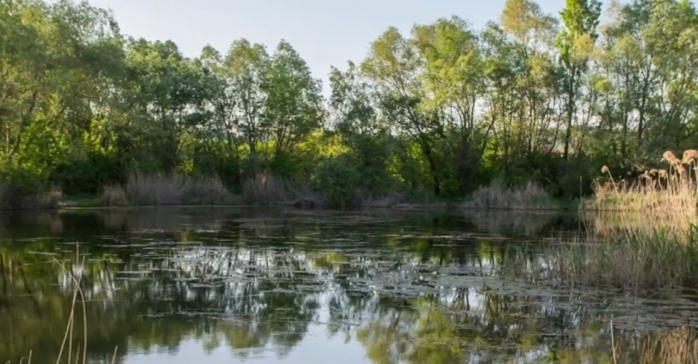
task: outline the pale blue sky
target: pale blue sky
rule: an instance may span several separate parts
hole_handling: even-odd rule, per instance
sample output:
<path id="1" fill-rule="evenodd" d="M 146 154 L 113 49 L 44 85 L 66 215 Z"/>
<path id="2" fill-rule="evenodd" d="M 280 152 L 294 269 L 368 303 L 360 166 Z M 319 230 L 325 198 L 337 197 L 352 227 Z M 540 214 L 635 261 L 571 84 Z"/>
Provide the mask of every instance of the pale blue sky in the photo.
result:
<path id="1" fill-rule="evenodd" d="M 210 44 L 222 52 L 226 52 L 234 39 L 245 38 L 250 41 L 265 44 L 271 51 L 282 38 L 288 40 L 307 62 L 315 77 L 326 81 L 331 65 L 344 68 L 348 60 L 359 62 L 366 55 L 369 43 L 378 37 L 388 26 L 395 26 L 406 34 L 414 24 L 430 23 L 442 17 L 457 15 L 466 20 L 479 30 L 488 20 L 497 20 L 506 0 L 278 0 L 88 0 L 92 5 L 112 9 L 123 33 L 152 40 L 173 40 L 187 56 L 197 56 L 205 44 Z M 565 0 L 538 0 L 539 5 L 546 13 L 557 14 L 564 5 Z"/>

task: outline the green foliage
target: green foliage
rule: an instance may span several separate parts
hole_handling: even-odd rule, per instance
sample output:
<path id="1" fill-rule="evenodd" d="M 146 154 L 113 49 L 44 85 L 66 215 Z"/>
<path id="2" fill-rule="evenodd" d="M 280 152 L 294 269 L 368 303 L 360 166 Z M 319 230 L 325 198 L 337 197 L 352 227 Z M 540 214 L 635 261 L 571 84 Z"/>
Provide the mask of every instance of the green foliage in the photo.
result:
<path id="1" fill-rule="evenodd" d="M 317 187 L 326 194 L 330 204 L 335 207 L 344 207 L 348 206 L 355 195 L 361 179 L 361 174 L 354 165 L 353 161 L 349 155 L 343 154 L 323 161 L 318 165 L 315 175 L 315 182 Z"/>
<path id="2" fill-rule="evenodd" d="M 17 197 L 35 194 L 43 190 L 46 186 L 46 176 L 40 170 L 26 166 L 16 165 L 4 165 L 0 170 L 0 180 L 2 184 L 8 188 L 12 195 Z"/>
<path id="3" fill-rule="evenodd" d="M 120 183 L 124 182 L 122 179 L 126 172 L 124 167 L 118 157 L 112 154 L 106 154 L 95 151 L 88 151 L 87 155 L 81 158 L 76 158 L 70 161 L 66 161 L 59 164 L 51 172 L 49 179 L 52 184 L 62 187 L 63 191 L 68 194 L 90 193 L 91 194 L 98 192 L 101 187 L 113 183 Z"/>
<path id="4" fill-rule="evenodd" d="M 568 0 L 558 19 L 531 0 L 507 0 L 498 23 L 490 22 L 482 29 L 472 29 L 464 19 L 452 17 L 414 26 L 408 35 L 390 27 L 371 44 L 367 58 L 330 71 L 330 98 L 324 101 L 321 86 L 299 53 L 285 40 L 272 48 L 243 39 L 235 40 L 224 54 L 207 45 L 198 57 L 186 57 L 172 41 L 139 39 L 123 36 L 108 12 L 85 3 L 0 0 L 0 154 L 3 182 L 21 194 L 58 186 L 72 195 L 93 194 L 107 186 L 124 184 L 134 172 L 152 177 L 181 175 L 219 180 L 230 190 L 241 191 L 243 186 L 271 176 L 297 186 L 324 180 L 317 186 L 339 206 L 345 205 L 351 193 L 373 198 L 396 195 L 459 199 L 498 178 L 511 188 L 533 182 L 561 197 L 574 197 L 591 192 L 591 182 L 602 165 L 631 174 L 653 166 L 655 156 L 665 150 L 694 148 L 698 143 L 698 42 L 698 13 L 690 2 L 675 0 L 635 0 L 610 6 L 606 24 L 600 26 L 601 6 L 598 0 Z M 360 176 L 336 192 L 329 181 L 343 174 Z"/>

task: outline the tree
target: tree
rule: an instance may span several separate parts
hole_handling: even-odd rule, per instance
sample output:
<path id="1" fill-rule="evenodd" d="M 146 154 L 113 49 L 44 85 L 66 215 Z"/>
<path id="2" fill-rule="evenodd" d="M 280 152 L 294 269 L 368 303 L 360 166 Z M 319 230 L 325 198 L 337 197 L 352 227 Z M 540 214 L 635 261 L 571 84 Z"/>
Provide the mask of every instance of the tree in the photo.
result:
<path id="1" fill-rule="evenodd" d="M 263 118 L 264 122 L 270 129 L 273 154 L 272 159 L 276 172 L 286 175 L 290 166 L 287 162 L 290 154 L 296 146 L 314 130 L 322 126 L 325 118 L 325 112 L 322 106 L 321 86 L 320 81 L 313 78 L 306 63 L 287 41 L 281 41 L 270 60 L 262 86 L 267 98 Z"/>
<path id="2" fill-rule="evenodd" d="M 566 0 L 566 6 L 560 13 L 563 25 L 557 39 L 557 46 L 559 50 L 559 60 L 564 72 L 562 84 L 564 93 L 566 97 L 566 125 L 563 158 L 568 160 L 573 125 L 580 91 L 581 77 L 587 70 L 587 63 L 590 51 L 598 36 L 597 29 L 601 12 L 601 3 L 597 0 Z"/>
<path id="3" fill-rule="evenodd" d="M 144 165 L 143 158 L 135 158 L 131 161 L 142 165 L 135 168 L 158 168 L 168 175 L 174 173 L 181 161 L 181 148 L 185 135 L 201 127 L 207 127 L 212 117 L 212 112 L 203 108 L 211 94 L 205 71 L 193 61 L 183 56 L 173 42 L 151 42 L 141 39 L 130 41 L 127 55 L 129 80 L 124 90 L 125 103 L 129 110 L 130 127 L 135 128 L 140 135 L 138 142 L 146 150 L 139 151 L 153 157 L 152 166 Z"/>

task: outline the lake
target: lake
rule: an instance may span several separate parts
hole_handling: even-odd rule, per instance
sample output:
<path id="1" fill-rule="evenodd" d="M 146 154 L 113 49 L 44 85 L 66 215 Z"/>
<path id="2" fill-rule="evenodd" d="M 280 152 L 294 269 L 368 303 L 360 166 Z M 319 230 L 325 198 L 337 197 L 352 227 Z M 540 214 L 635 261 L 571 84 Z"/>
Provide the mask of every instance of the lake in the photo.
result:
<path id="1" fill-rule="evenodd" d="M 681 355 L 686 363 L 698 360 L 695 333 L 698 293 L 690 289 L 639 293 L 620 288 L 568 285 L 553 273 L 555 247 L 573 240 L 585 227 L 577 216 L 532 213 L 355 211 L 351 212 L 309 211 L 280 208 L 183 208 L 27 212 L 0 214 L 0 362 L 18 363 L 31 353 L 33 363 L 55 363 L 66 335 L 63 362 L 67 362 L 67 352 L 82 353 L 86 336 L 88 362 L 149 363 L 326 363 L 347 364 L 370 363 L 654 363 Z M 77 277 L 85 303 L 78 297 L 73 310 L 73 277 Z M 65 335 L 73 311 L 73 330 Z"/>

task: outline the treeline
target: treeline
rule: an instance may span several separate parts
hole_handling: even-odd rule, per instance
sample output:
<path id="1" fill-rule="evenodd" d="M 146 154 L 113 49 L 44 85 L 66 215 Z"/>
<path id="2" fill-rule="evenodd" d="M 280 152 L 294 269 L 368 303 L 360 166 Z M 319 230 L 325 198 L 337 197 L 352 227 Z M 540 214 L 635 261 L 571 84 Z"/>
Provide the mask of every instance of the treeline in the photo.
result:
<path id="1" fill-rule="evenodd" d="M 226 53 L 207 46 L 196 59 L 184 56 L 172 41 L 151 41 L 123 36 L 109 11 L 68 1 L 0 0 L 0 176 L 7 196 L 23 196 L 55 186 L 70 194 L 97 193 L 105 186 L 125 185 L 136 176 L 176 176 L 195 179 L 216 178 L 231 190 L 257 196 L 273 189 L 315 191 L 337 205 L 386 196 L 459 198 L 495 181 L 511 186 L 534 182 L 556 195 L 571 197 L 587 192 L 603 164 L 628 173 L 657 162 L 664 150 L 681 150 L 698 146 L 698 14 L 689 0 L 634 0 L 626 5 L 611 4 L 605 13 L 597 0 L 568 0 L 559 17 L 547 14 L 532 0 L 508 0 L 499 20 L 477 30 L 458 17 L 444 18 L 431 24 L 416 25 L 408 36 L 391 27 L 373 42 L 365 59 L 330 71 L 330 99 L 323 98 L 321 81 L 314 79 L 302 57 L 284 40 L 273 49 L 241 39 L 234 42 Z"/>

